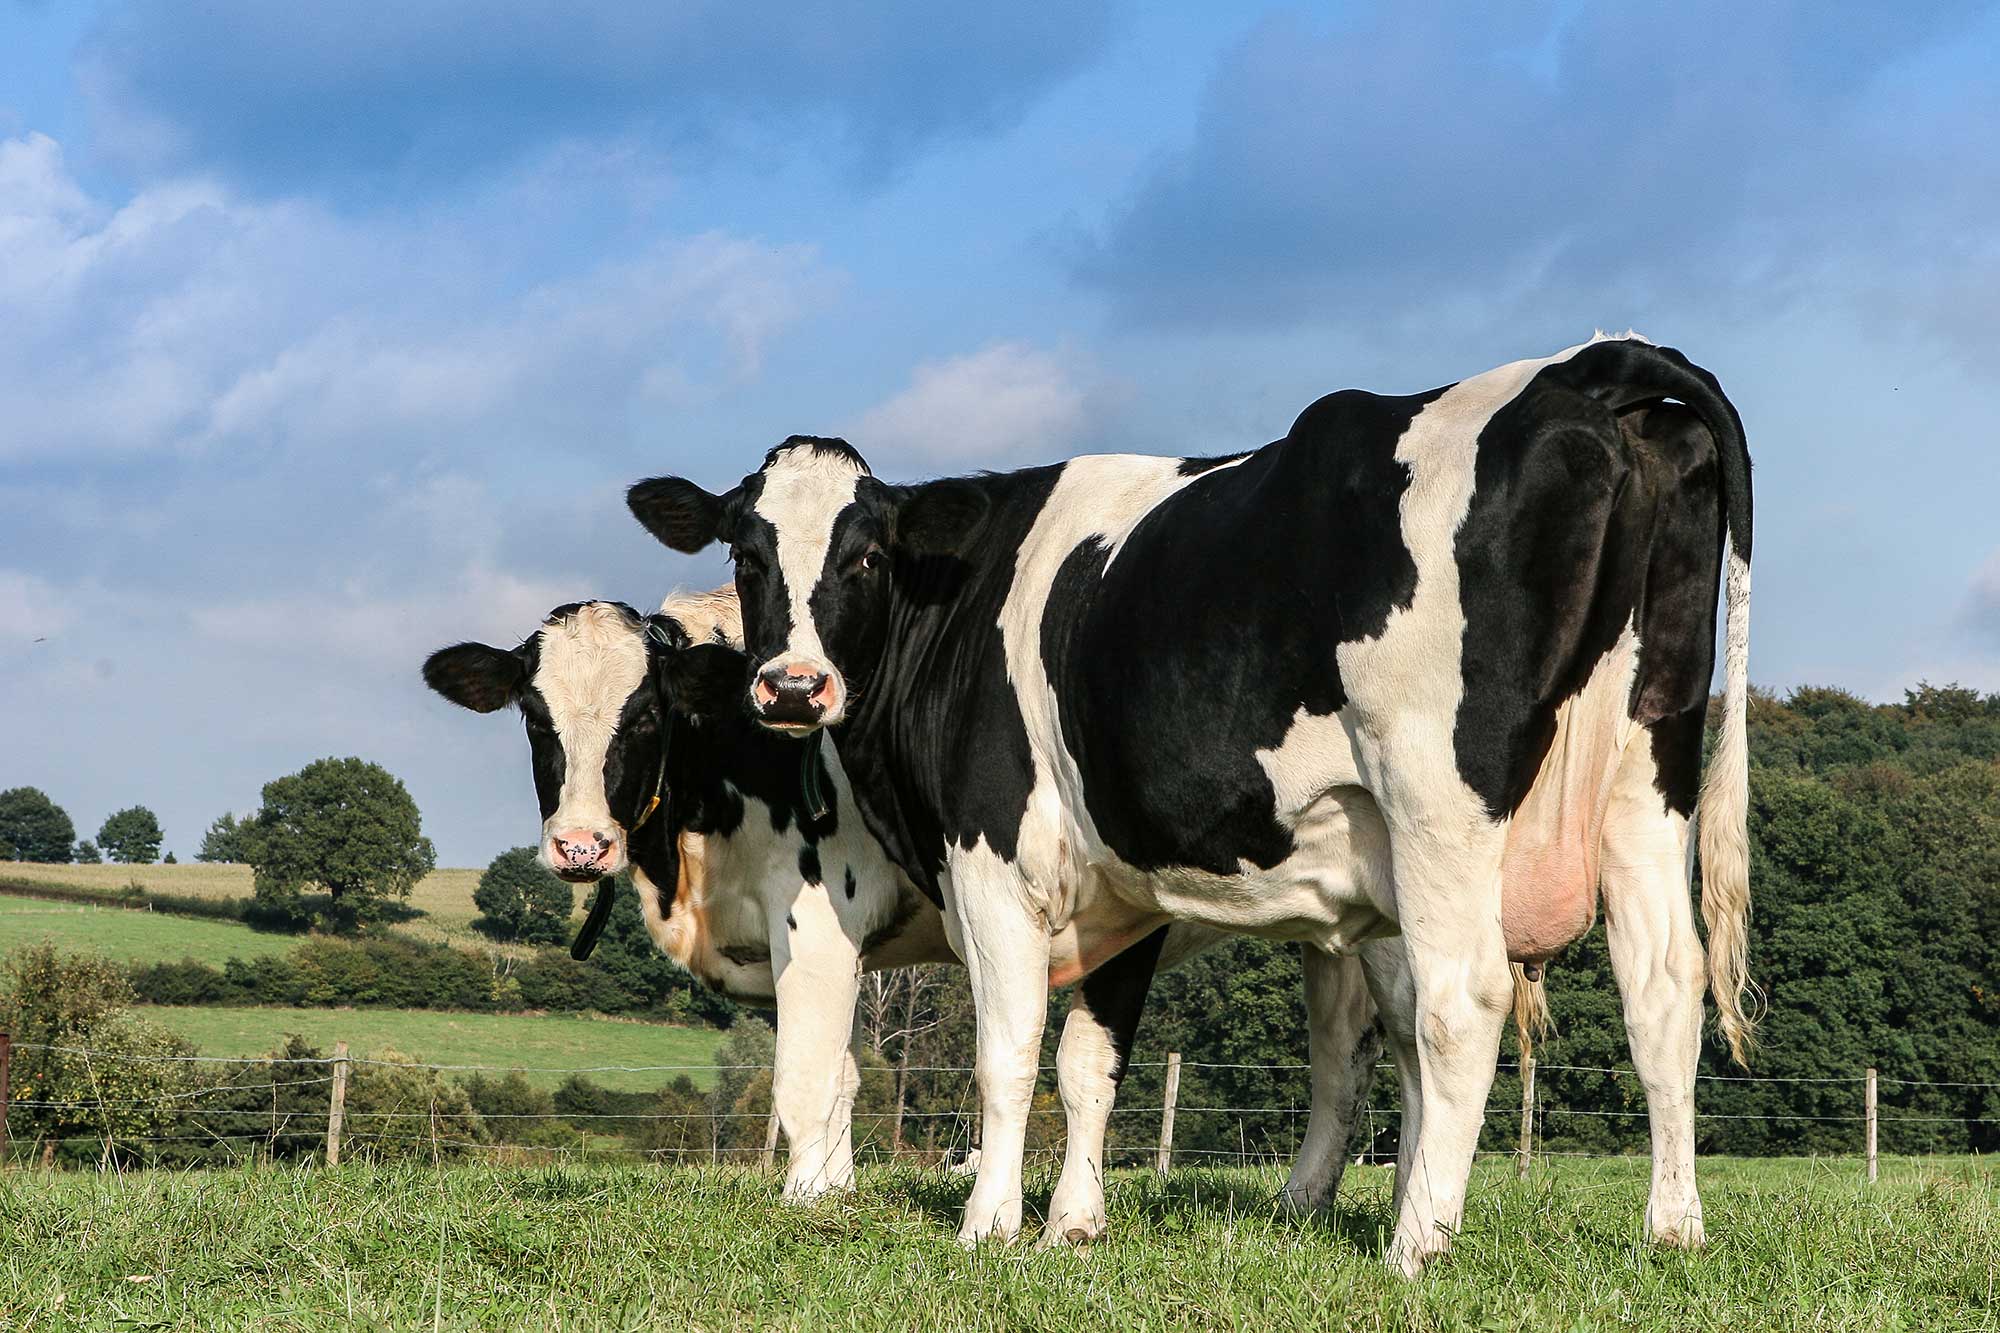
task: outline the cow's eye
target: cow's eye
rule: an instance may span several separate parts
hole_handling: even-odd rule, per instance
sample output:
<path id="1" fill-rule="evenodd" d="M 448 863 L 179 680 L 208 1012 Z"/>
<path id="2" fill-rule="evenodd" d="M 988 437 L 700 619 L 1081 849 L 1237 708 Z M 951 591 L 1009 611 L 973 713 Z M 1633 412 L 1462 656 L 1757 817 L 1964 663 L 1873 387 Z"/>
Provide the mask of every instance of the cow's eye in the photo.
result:
<path id="1" fill-rule="evenodd" d="M 745 548 L 736 547 L 730 552 L 739 573 L 757 574 L 762 572 L 765 567 L 764 562 L 758 554 Z"/>
<path id="2" fill-rule="evenodd" d="M 871 546 L 855 561 L 855 568 L 860 571 L 872 572 L 880 568 L 883 564 L 885 559 L 884 552 L 878 547 Z"/>

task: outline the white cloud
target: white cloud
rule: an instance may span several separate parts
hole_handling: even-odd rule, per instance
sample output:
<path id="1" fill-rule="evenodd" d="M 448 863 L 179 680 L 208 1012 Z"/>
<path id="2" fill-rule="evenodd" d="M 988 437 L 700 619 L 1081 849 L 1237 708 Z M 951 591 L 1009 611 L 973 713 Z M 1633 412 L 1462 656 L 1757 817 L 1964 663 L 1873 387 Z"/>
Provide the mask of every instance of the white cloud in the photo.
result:
<path id="1" fill-rule="evenodd" d="M 850 438 L 864 453 L 959 466 L 979 462 L 997 464 L 1064 455 L 1082 440 L 1095 415 L 1092 390 L 1079 382 L 1075 357 L 1012 341 L 995 343 L 971 354 L 917 365 L 906 388 L 861 415 Z"/>
<path id="2" fill-rule="evenodd" d="M 393 453 L 407 444 L 565 420 L 575 437 L 622 423 L 629 407 L 684 404 L 757 375 L 768 343 L 827 298 L 838 282 L 809 246 L 775 246 L 719 233 L 659 241 L 581 271 L 512 293 L 495 275 L 494 237 L 476 217 L 437 221 L 341 217 L 309 204 L 249 201 L 208 182 L 174 182 L 147 188 L 116 208 L 93 202 L 68 170 L 56 142 L 37 134 L 0 142 L 0 407 L 0 458 L 29 459 L 316 446 Z M 498 189 L 485 206 L 504 214 L 513 195 Z"/>
<path id="3" fill-rule="evenodd" d="M 16 647 L 56 636 L 74 622 L 76 615 L 75 605 L 47 580 L 35 575 L 15 570 L 0 569 L 0 646 Z"/>

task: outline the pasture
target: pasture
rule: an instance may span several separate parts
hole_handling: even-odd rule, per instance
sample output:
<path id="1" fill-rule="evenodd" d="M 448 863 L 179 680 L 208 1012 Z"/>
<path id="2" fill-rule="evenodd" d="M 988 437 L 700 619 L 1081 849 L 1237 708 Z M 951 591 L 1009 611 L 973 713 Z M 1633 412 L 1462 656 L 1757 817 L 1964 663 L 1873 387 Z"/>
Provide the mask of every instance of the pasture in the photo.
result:
<path id="1" fill-rule="evenodd" d="M 1704 1163 L 1711 1245 L 1693 1255 L 1656 1250 L 1636 1240 L 1649 1166 L 1633 1158 L 1555 1163 L 1519 1184 L 1503 1160 L 1481 1165 L 1459 1250 L 1412 1285 L 1389 1275 L 1375 1259 L 1388 1218 L 1388 1170 L 1354 1169 L 1333 1216 L 1295 1223 L 1270 1205 L 1279 1171 L 1213 1168 L 1113 1174 L 1111 1239 L 1087 1252 L 1038 1252 L 1026 1245 L 964 1253 L 951 1236 L 969 1182 L 937 1172 L 891 1167 L 864 1172 L 858 1196 L 802 1209 L 780 1205 L 774 1176 L 741 1169 L 631 1167 L 270 1169 L 117 1175 L 15 1172 L 0 1177 L 0 1325 L 24 1329 L 123 1324 L 159 1328 L 545 1328 L 1048 1329 L 1665 1330 L 1976 1330 L 1996 1327 L 1995 1268 L 2000 1256 L 2000 1181 L 1985 1161 L 1894 1159 L 1871 1189 L 1849 1162 L 1714 1160 Z M 1054 1174 L 1047 1167 L 1030 1174 L 1030 1208 L 1045 1201 Z"/>
<path id="2" fill-rule="evenodd" d="M 339 1040 L 348 1041 L 352 1057 L 370 1057 L 389 1049 L 433 1064 L 544 1067 L 711 1065 L 725 1034 L 716 1030 L 601 1018 L 415 1010 L 189 1006 L 141 1006 L 135 1011 L 192 1041 L 203 1055 L 253 1057 L 271 1053 L 288 1033 L 296 1033 L 326 1052 Z M 589 1075 L 598 1085 L 618 1091 L 648 1091 L 672 1080 L 674 1074 L 610 1072 Z M 531 1081 L 553 1088 L 566 1076 L 558 1073 L 529 1074 Z M 715 1081 L 712 1068 L 690 1070 L 696 1085 L 705 1088 Z"/>
<path id="3" fill-rule="evenodd" d="M 129 885 L 137 884 L 151 894 L 226 899 L 250 899 L 253 889 L 251 868 L 236 864 L 119 865 L 45 864 L 0 861 L 0 888 L 50 886 L 115 898 Z M 483 870 L 474 868 L 441 868 L 420 880 L 404 904 L 421 915 L 389 926 L 392 932 L 427 941 L 508 950 L 470 929 L 477 912 L 471 897 Z M 180 953 L 160 956 L 178 959 Z"/>
<path id="4" fill-rule="evenodd" d="M 0 894 L 0 953 L 47 938 L 63 949 L 98 953 L 118 963 L 147 963 L 192 958 L 219 967 L 228 957 L 248 958 L 289 953 L 302 937 L 280 933 L 257 931 L 237 921 L 188 917 L 113 906 L 97 906 Z"/>

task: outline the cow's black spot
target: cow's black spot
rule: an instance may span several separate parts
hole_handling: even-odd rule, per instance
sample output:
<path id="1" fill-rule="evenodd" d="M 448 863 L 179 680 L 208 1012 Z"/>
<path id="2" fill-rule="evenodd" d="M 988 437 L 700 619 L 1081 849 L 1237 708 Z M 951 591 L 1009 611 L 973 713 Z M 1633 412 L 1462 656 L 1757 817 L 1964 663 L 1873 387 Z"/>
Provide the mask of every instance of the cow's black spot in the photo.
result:
<path id="1" fill-rule="evenodd" d="M 1115 1085 L 1122 1081 L 1145 1003 L 1168 930 L 1165 926 L 1100 966 L 1079 984 L 1080 1003 L 1110 1036 L 1114 1060 L 1111 1076 Z"/>
<path id="2" fill-rule="evenodd" d="M 1243 862 L 1274 866 L 1293 851 L 1292 835 L 1277 819 L 1275 795 L 1256 751 L 1278 747 L 1300 714 L 1331 715 L 1347 702 L 1334 654 L 1337 645 L 1379 635 L 1393 610 L 1410 605 L 1416 569 L 1400 535 L 1400 502 L 1410 474 L 1394 457 L 1397 440 L 1433 394 L 1394 399 L 1350 391 L 1324 397 L 1303 412 L 1287 437 L 1226 470 L 1202 475 L 1154 509 L 1133 529 L 1107 573 L 1102 545 L 1083 542 L 1059 570 L 1041 628 L 1041 649 L 1068 746 L 1083 774 L 1085 801 L 1098 830 L 1121 859 L 1145 869 L 1182 865 L 1235 875 Z"/>
<path id="3" fill-rule="evenodd" d="M 1464 616 L 1463 692 L 1453 736 L 1458 770 L 1495 819 L 1516 811 L 1529 792 L 1553 738 L 1557 709 L 1580 689 L 1629 624 L 1636 625 L 1642 649 L 1628 708 L 1649 730 L 1665 806 L 1691 811 L 1700 767 L 1701 729 L 1714 654 L 1714 618 L 1725 516 L 1716 430 L 1737 431 L 1726 401 L 1714 420 L 1659 398 L 1687 385 L 1678 353 L 1608 341 L 1544 369 L 1488 421 L 1479 438 L 1472 502 L 1455 544 Z"/>
<path id="4" fill-rule="evenodd" d="M 794 916 L 788 913 L 786 919 L 787 929 L 796 930 L 797 926 Z"/>
<path id="5" fill-rule="evenodd" d="M 852 900 L 856 897 L 857 886 L 852 867 L 848 866 L 844 870 L 844 888 L 845 896 L 848 900 Z"/>
<path id="6" fill-rule="evenodd" d="M 822 883 L 822 868 L 817 846 L 809 844 L 800 848 L 797 860 L 801 876 L 807 883 L 818 884 Z"/>

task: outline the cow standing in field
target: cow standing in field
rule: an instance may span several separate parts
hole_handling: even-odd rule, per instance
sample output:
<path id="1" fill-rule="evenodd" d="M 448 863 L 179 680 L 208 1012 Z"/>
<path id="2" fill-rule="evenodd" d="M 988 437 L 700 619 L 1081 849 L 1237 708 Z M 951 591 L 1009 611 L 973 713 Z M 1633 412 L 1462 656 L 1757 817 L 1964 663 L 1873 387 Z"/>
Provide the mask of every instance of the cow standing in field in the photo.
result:
<path id="1" fill-rule="evenodd" d="M 453 703 L 484 713 L 515 705 L 525 719 L 543 822 L 539 851 L 545 864 L 571 882 L 590 883 L 630 867 L 648 929 L 663 951 L 711 986 L 738 999 L 778 1008 L 773 1101 L 791 1153 L 784 1197 L 804 1201 L 853 1184 L 851 1113 L 857 1079 L 849 1041 L 861 971 L 954 961 L 937 908 L 913 888 L 857 818 L 837 753 L 761 728 L 742 707 L 751 662 L 733 643 L 741 637 L 734 594 L 676 594 L 651 618 L 617 602 L 561 606 L 516 650 L 464 643 L 433 654 L 423 667 L 427 684 Z M 1160 931 L 1080 984 L 1058 1056 L 1058 1079 L 1071 1132 L 1045 1235 L 1052 1242 L 1088 1242 L 1104 1233 L 1103 1152 L 1107 1121 L 1156 963 L 1171 966 L 1217 937 L 1197 926 Z M 1308 1208 L 1333 1197 L 1355 1115 L 1373 1073 L 1373 1011 L 1355 965 L 1330 960 L 1308 974 L 1308 991 L 1338 1039 L 1336 1063 L 1315 1058 L 1312 1118 L 1287 1196 Z"/>
<path id="2" fill-rule="evenodd" d="M 1693 1090 L 1701 1027 L 1703 950 L 1689 911 L 1689 859 L 1724 551 L 1728 552 L 1726 681 L 1720 745 L 1699 800 L 1709 980 L 1732 1051 L 1748 1040 L 1745 708 L 1751 515 L 1749 460 L 1738 415 L 1707 372 L 1639 338 L 1605 338 L 1417 396 L 1340 392 L 1309 406 L 1282 441 L 1224 458 L 1083 457 L 1055 466 L 901 487 L 880 482 L 844 441 L 793 437 L 725 496 L 673 477 L 635 485 L 630 507 L 665 544 L 690 553 L 720 539 L 733 553 L 758 717 L 792 735 L 833 727 L 862 814 L 897 863 L 945 909 L 945 930 L 969 966 L 977 1010 L 985 1150 L 960 1237 L 1012 1236 L 1021 1224 L 1021 1152 L 1048 984 L 1092 969 L 1173 920 L 1303 942 L 1328 958 L 1361 950 L 1375 998 L 1410 1015 L 1399 1063 L 1416 1082 L 1389 1261 L 1412 1274 L 1457 1230 L 1509 995 L 1508 961 L 1542 962 L 1589 927 L 1601 892 L 1634 1061 L 1649 1100 L 1654 1166 L 1647 1230 L 1663 1243 L 1698 1244 L 1704 1232 L 1693 1172 Z M 1365 946 L 1397 932 L 1409 967 L 1399 980 Z"/>

